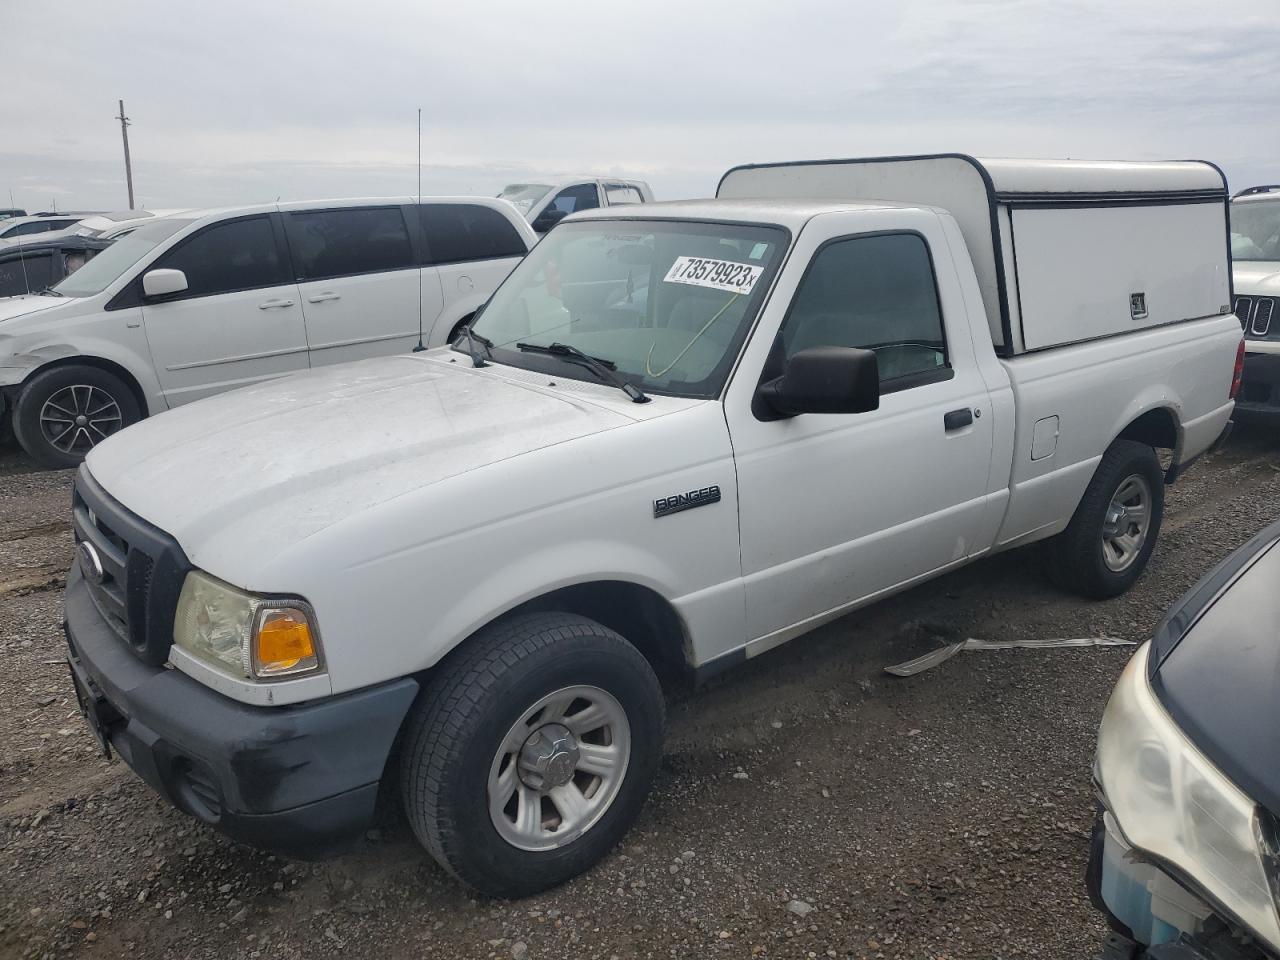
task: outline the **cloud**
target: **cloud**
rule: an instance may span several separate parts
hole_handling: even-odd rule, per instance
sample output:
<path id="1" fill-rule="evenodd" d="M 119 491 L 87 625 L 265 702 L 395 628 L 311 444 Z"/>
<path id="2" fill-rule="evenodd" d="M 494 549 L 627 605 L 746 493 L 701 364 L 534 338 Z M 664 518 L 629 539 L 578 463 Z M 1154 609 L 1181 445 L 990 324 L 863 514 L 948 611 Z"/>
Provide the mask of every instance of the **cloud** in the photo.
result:
<path id="1" fill-rule="evenodd" d="M 423 108 L 424 184 L 439 192 L 495 192 L 506 181 L 560 171 L 636 172 L 650 179 L 660 196 L 706 195 L 727 166 L 748 161 L 949 150 L 989 155 L 1143 158 L 1202 156 L 1223 163 L 1234 182 L 1280 181 L 1280 130 L 1274 123 L 1280 76 L 1273 65 L 1280 34 L 1273 0 L 1235 0 L 1230 14 L 1191 0 L 904 0 L 897 4 L 796 0 L 786 4 L 657 0 L 640 8 L 587 8 L 562 0 L 536 5 L 499 0 L 451 4 L 405 0 L 365 0 L 354 17 L 349 3 L 321 0 L 299 6 L 232 0 L 175 9 L 161 0 L 140 0 L 125 6 L 68 0 L 58 48 L 72 70 L 47 71 L 41 61 L 46 22 L 37 3 L 6 8 L 6 65 L 15 76 L 40 76 L 41 97 L 9 97 L 0 106 L 5 141 L 0 154 L 0 188 L 24 192 L 23 176 L 68 185 L 78 206 L 120 206 L 125 202 L 116 97 L 126 100 L 138 191 L 164 206 L 246 202 L 268 197 L 400 194 L 416 185 L 416 109 Z"/>

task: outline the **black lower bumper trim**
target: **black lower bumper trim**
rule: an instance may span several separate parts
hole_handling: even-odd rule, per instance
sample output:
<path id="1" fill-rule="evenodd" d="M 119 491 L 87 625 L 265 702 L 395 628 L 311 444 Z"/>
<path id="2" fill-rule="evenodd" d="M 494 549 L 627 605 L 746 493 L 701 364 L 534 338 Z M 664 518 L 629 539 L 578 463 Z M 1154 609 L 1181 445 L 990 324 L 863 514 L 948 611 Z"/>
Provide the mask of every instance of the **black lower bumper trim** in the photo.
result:
<path id="1" fill-rule="evenodd" d="M 1246 351 L 1240 393 L 1237 399 L 1236 409 L 1246 413 L 1261 414 L 1280 414 L 1280 354 L 1248 353 L 1248 341 L 1246 341 Z"/>
<path id="2" fill-rule="evenodd" d="M 149 667 L 128 652 L 99 614 L 77 569 L 69 573 L 64 607 L 70 662 L 94 725 L 100 726 L 109 744 L 138 775 L 174 805 L 232 837 L 294 858 L 317 859 L 339 851 L 368 827 L 385 763 L 402 721 L 419 690 L 417 681 L 408 678 L 300 705 L 262 708 L 233 701 L 174 669 Z"/>

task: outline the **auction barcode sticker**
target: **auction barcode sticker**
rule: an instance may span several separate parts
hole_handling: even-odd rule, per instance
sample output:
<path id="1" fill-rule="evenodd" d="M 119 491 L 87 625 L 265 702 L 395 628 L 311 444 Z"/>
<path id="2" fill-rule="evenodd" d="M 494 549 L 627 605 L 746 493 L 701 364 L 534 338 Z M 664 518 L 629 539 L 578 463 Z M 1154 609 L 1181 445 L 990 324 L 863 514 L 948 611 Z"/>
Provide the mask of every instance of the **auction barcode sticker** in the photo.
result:
<path id="1" fill-rule="evenodd" d="M 684 256 L 677 258 L 664 278 L 665 282 L 688 284 L 743 294 L 749 293 L 763 273 L 764 268 L 757 265 L 714 259 Z"/>

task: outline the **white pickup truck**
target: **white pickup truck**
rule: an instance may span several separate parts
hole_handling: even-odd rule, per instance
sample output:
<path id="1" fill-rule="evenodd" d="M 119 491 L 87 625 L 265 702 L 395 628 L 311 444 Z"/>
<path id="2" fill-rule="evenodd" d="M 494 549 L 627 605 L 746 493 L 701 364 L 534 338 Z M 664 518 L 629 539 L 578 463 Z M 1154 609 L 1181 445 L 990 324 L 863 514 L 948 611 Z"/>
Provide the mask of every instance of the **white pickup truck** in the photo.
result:
<path id="1" fill-rule="evenodd" d="M 1228 429 L 1240 365 L 1241 328 L 1231 311 L 1224 180 L 1209 164 L 988 161 L 941 156 L 738 168 L 725 177 L 716 200 L 595 210 L 557 225 L 500 287 L 471 328 L 449 347 L 315 371 L 192 404 L 135 425 L 92 449 L 75 482 L 76 563 L 67 580 L 66 619 L 72 677 L 94 734 L 175 805 L 232 836 L 297 857 L 325 856 L 365 829 L 381 782 L 394 775 L 416 836 L 453 875 L 490 895 L 521 896 L 568 879 L 605 855 L 641 809 L 660 761 L 665 710 L 657 674 L 671 667 L 705 678 L 874 600 L 994 552 L 1041 540 L 1061 584 L 1100 599 L 1121 592 L 1141 573 L 1159 534 L 1163 487 Z"/>

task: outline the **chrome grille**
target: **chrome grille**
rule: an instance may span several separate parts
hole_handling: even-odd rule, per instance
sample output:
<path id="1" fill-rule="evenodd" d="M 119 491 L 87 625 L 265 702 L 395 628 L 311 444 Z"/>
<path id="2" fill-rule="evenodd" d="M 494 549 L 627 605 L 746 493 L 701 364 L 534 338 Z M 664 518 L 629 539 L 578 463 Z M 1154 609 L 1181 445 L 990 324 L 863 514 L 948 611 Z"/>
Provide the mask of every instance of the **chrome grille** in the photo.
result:
<path id="1" fill-rule="evenodd" d="M 1267 297 L 1261 297 L 1256 299 L 1250 326 L 1250 332 L 1253 336 L 1262 337 L 1267 336 L 1274 311 L 1275 299 Z"/>
<path id="2" fill-rule="evenodd" d="M 1253 297 L 1239 296 L 1235 298 L 1234 307 L 1234 312 L 1241 324 L 1242 328 L 1247 329 L 1253 304 Z"/>
<path id="3" fill-rule="evenodd" d="M 1234 303 L 1234 312 L 1240 321 L 1242 328 L 1250 338 L 1264 338 L 1270 336 L 1270 329 L 1276 307 L 1276 298 L 1261 296 L 1236 296 Z"/>
<path id="4" fill-rule="evenodd" d="M 106 624 L 141 659 L 156 667 L 166 662 L 172 639 L 173 620 L 182 581 L 190 565 L 177 543 L 166 534 L 137 517 L 109 496 L 82 467 L 73 490 L 73 526 L 76 542 L 92 545 L 90 556 L 78 560 L 88 594 Z"/>
<path id="5" fill-rule="evenodd" d="M 128 545 L 77 496 L 73 510 L 73 515 L 77 541 L 87 541 L 93 545 L 101 562 L 104 575 L 101 584 L 87 578 L 89 594 L 98 610 L 112 630 L 123 640 L 130 641 L 130 632 L 127 599 L 127 581 L 126 574 L 128 551 Z"/>

